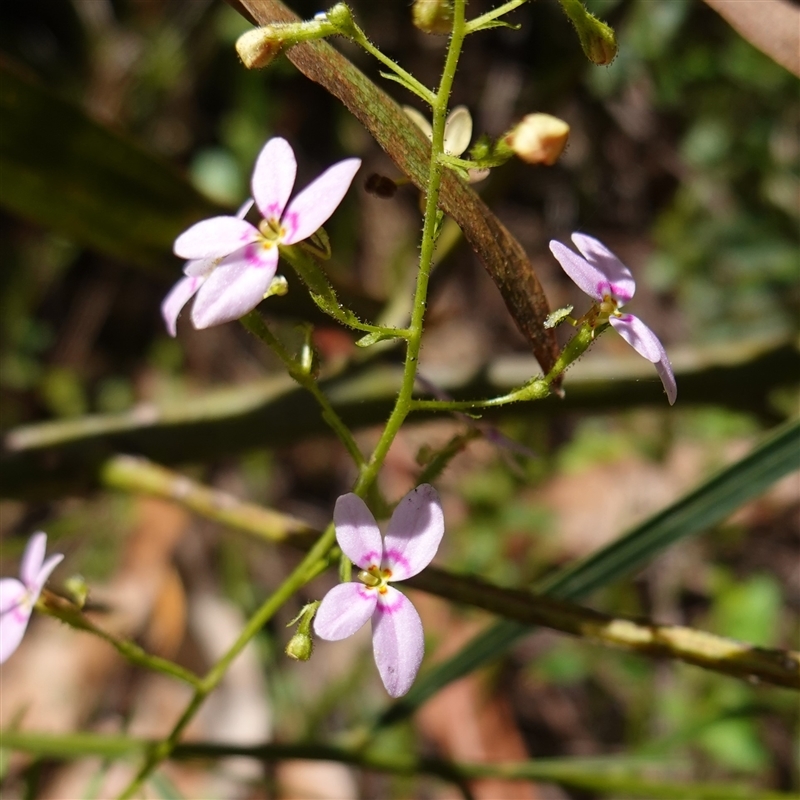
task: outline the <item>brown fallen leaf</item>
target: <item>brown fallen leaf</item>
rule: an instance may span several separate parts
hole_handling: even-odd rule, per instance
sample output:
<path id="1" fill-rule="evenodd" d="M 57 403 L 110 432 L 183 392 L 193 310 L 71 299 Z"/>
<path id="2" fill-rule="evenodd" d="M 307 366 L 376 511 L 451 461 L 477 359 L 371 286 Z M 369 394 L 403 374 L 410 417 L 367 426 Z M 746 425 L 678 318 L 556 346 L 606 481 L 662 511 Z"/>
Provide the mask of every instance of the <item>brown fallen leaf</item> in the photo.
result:
<path id="1" fill-rule="evenodd" d="M 704 0 L 708 5 L 721 16 L 746 40 L 796 76 L 800 77 L 800 6 L 785 0 Z"/>

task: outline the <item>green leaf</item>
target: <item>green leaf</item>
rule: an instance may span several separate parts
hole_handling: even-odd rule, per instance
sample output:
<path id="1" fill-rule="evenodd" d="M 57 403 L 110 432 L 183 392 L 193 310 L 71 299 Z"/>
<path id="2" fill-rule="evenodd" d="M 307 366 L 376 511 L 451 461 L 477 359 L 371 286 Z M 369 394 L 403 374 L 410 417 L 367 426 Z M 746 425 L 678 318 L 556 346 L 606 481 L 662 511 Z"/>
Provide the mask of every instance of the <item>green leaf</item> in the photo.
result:
<path id="1" fill-rule="evenodd" d="M 675 542 L 705 530 L 722 521 L 744 503 L 758 496 L 776 481 L 800 467 L 800 421 L 794 420 L 777 429 L 767 440 L 742 459 L 714 476 L 690 493 L 593 555 L 537 583 L 532 589 L 537 592 L 568 599 L 579 599 L 620 577 L 631 574 Z M 375 724 L 379 727 L 395 723 L 409 716 L 425 701 L 449 683 L 498 658 L 532 628 L 518 623 L 503 621 L 479 634 L 458 653 L 422 676 L 403 699 L 388 707 Z"/>
<path id="2" fill-rule="evenodd" d="M 56 96 L 31 75 L 4 57 L 0 62 L 0 203 L 10 212 L 52 230 L 77 243 L 122 260 L 166 274 L 179 274 L 178 263 L 171 254 L 173 240 L 180 232 L 198 219 L 219 213 L 219 208 L 199 194 L 173 166 L 155 157 L 131 141 L 91 120 L 81 109 Z"/>

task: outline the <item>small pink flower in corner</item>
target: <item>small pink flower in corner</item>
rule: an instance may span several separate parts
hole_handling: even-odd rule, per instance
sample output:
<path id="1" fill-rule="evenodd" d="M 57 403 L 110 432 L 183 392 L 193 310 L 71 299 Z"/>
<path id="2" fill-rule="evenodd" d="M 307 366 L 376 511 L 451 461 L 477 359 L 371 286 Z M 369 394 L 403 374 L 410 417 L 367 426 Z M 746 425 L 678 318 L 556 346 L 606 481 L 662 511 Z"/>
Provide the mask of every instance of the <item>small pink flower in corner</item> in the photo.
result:
<path id="1" fill-rule="evenodd" d="M 419 669 L 424 653 L 424 637 L 420 618 L 412 603 L 389 583 L 406 579 L 421 572 L 435 556 L 444 532 L 444 518 L 438 494 L 431 485 L 422 484 L 405 496 L 394 511 L 383 542 L 376 521 L 364 502 L 355 494 L 346 494 L 337 500 L 334 513 L 337 540 L 343 552 L 360 570 L 357 582 L 342 583 L 330 590 L 322 600 L 314 621 L 314 631 L 323 639 L 336 641 L 351 636 L 371 618 L 374 656 L 383 683 L 390 696 L 399 697 L 409 690 Z"/>
<path id="2" fill-rule="evenodd" d="M 219 216 L 196 223 L 178 237 L 174 245 L 175 255 L 190 260 L 184 267 L 185 277 L 175 285 L 162 304 L 162 314 L 169 332 L 174 336 L 178 314 L 191 297 L 196 294 L 191 316 L 195 328 L 201 329 L 238 319 L 257 306 L 271 285 L 278 265 L 278 245 L 291 245 L 309 237 L 325 223 L 341 202 L 361 164 L 359 159 L 346 159 L 332 166 L 310 184 L 289 203 L 296 176 L 296 160 L 290 144 L 281 137 L 268 140 L 257 159 L 251 182 L 253 198 L 263 218 L 257 227 L 244 220 L 253 201 L 248 201 L 235 216 Z"/>
<path id="3" fill-rule="evenodd" d="M 630 314 L 623 314 L 619 309 L 633 298 L 635 291 L 635 282 L 629 269 L 597 239 L 575 232 L 571 238 L 583 258 L 557 240 L 550 241 L 550 250 L 566 273 L 578 287 L 596 301 L 596 306 L 582 320 L 594 327 L 607 322 L 643 357 L 654 364 L 661 380 L 670 404 L 674 404 L 677 396 L 677 386 L 671 363 L 663 346 L 655 334 L 638 318 Z"/>
<path id="4" fill-rule="evenodd" d="M 23 555 L 20 567 L 20 580 L 9 578 L 0 579 L 0 663 L 4 663 L 15 651 L 22 640 L 35 604 L 44 586 L 53 570 L 65 557 L 61 554 L 53 554 L 45 561 L 46 533 L 38 532 L 31 537 Z"/>

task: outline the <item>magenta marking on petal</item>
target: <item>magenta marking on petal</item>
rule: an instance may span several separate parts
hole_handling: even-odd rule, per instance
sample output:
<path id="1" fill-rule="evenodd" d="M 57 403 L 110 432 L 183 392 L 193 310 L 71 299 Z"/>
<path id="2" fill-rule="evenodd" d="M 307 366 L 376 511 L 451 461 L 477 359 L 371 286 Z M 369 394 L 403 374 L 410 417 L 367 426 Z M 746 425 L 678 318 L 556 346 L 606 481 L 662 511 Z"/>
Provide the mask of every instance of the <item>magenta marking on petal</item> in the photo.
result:
<path id="1" fill-rule="evenodd" d="M 262 258 L 261 251 L 268 251 L 272 246 L 272 242 L 260 241 L 249 245 L 245 249 L 244 257 L 248 265 L 255 268 L 262 268 L 266 266 L 273 266 L 270 262 L 266 261 Z"/>
<path id="2" fill-rule="evenodd" d="M 387 594 L 381 592 L 378 597 L 378 603 L 376 607 L 376 613 L 388 614 L 390 615 L 400 610 L 403 604 L 404 595 L 398 592 L 397 597 L 394 603 L 391 603 L 385 599 Z"/>
<path id="3" fill-rule="evenodd" d="M 371 601 L 375 591 L 375 587 L 369 587 L 361 583 L 358 587 L 358 594 L 360 598 Z"/>
<path id="4" fill-rule="evenodd" d="M 31 610 L 26 598 L 19 600 L 21 601 L 7 612 L 14 620 L 16 622 L 20 624 L 24 623 L 31 617 Z"/>
<path id="5" fill-rule="evenodd" d="M 406 559 L 400 550 L 392 549 L 385 552 L 382 564 L 382 568 L 387 568 L 391 570 L 393 566 L 384 566 L 387 565 L 401 566 L 406 573 L 411 572 L 411 565 L 407 558 Z"/>
<path id="6" fill-rule="evenodd" d="M 597 292 L 602 297 L 609 295 L 617 301 L 621 305 L 628 302 L 632 299 L 632 295 L 616 284 L 606 281 L 598 283 L 597 288 Z"/>
<path id="7" fill-rule="evenodd" d="M 371 551 L 363 555 L 363 562 L 369 566 L 363 566 L 362 564 L 358 564 L 364 569 L 369 569 L 369 567 L 376 566 L 376 567 L 380 564 L 381 560 L 381 553 L 375 551 Z"/>
<path id="8" fill-rule="evenodd" d="M 288 212 L 281 221 L 281 224 L 284 230 L 282 239 L 286 239 L 293 236 L 298 227 L 298 216 L 297 212 Z"/>

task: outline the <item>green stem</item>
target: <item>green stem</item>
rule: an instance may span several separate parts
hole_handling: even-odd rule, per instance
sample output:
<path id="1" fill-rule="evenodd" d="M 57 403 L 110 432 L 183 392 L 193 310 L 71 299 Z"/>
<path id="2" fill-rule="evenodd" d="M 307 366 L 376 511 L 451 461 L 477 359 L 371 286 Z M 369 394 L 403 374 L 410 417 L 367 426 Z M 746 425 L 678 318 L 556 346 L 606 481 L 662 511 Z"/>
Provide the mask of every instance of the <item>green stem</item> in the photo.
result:
<path id="1" fill-rule="evenodd" d="M 379 50 L 369 39 L 363 31 L 350 16 L 345 27 L 339 29 L 340 33 L 352 40 L 397 75 L 404 84 L 432 107 L 436 101 L 437 95 L 394 61 Z"/>
<path id="2" fill-rule="evenodd" d="M 640 778 L 636 771 L 664 772 L 672 766 L 669 762 L 619 757 L 538 759 L 526 762 L 468 763 L 390 753 L 374 753 L 312 743 L 289 744 L 229 745 L 207 742 L 177 744 L 171 755 L 174 760 L 204 759 L 243 756 L 266 762 L 305 760 L 336 762 L 383 773 L 407 776 L 428 775 L 452 782 L 489 778 L 511 780 L 551 782 L 562 786 L 622 797 L 683 800 L 689 796 L 693 800 L 790 800 L 797 795 L 756 788 L 741 781 L 735 783 L 691 783 L 672 780 L 659 781 Z M 75 759 L 96 756 L 108 759 L 129 757 L 146 754 L 159 746 L 152 740 L 105 734 L 78 734 L 58 735 L 6 730 L 0 733 L 3 747 L 53 759 Z"/>
<path id="3" fill-rule="evenodd" d="M 498 397 L 486 399 L 461 401 L 445 400 L 428 400 L 412 399 L 410 405 L 412 411 L 439 411 L 448 412 L 467 411 L 479 408 L 498 407 L 516 402 L 545 399 L 550 393 L 552 384 L 593 344 L 597 336 L 609 326 L 605 325 L 596 329 L 585 326 L 581 327 L 576 334 L 566 345 L 553 366 L 546 376 L 533 379 L 521 387 Z"/>
<path id="4" fill-rule="evenodd" d="M 444 151 L 444 133 L 450 95 L 465 34 L 464 0 L 455 0 L 452 32 L 447 55 L 439 88 L 433 101 L 432 138 L 421 246 L 420 262 L 418 271 L 401 388 L 393 410 L 369 461 L 361 471 L 354 491 L 363 496 L 374 482 L 392 443 L 412 408 L 412 397 L 416 378 L 427 300 L 428 288 L 435 247 L 436 231 L 439 220 L 438 204 L 443 168 L 440 158 Z"/>
<path id="5" fill-rule="evenodd" d="M 335 542 L 335 532 L 332 522 L 293 572 L 263 604 L 247 623 L 235 642 L 202 680 L 182 715 L 166 739 L 149 752 L 145 762 L 129 785 L 120 796 L 120 800 L 131 798 L 138 792 L 147 778 L 159 763 L 170 756 L 186 726 L 209 694 L 219 685 L 232 662 L 282 606 L 317 573 L 319 562 L 323 561 Z"/>
<path id="6" fill-rule="evenodd" d="M 273 333 L 257 311 L 253 311 L 240 319 L 244 327 L 272 349 L 281 360 L 292 378 L 312 395 L 320 406 L 324 420 L 336 434 L 358 467 L 363 467 L 365 460 L 351 432 L 334 409 L 328 398 L 321 390 L 313 374 L 306 370 L 297 362 Z"/>
<path id="7" fill-rule="evenodd" d="M 72 627 L 95 635 L 108 643 L 130 662 L 162 674 L 175 678 L 195 687 L 201 686 L 201 678 L 173 662 L 148 653 L 134 643 L 111 634 L 95 624 L 72 602 L 45 589 L 41 594 L 36 606 L 37 610 L 61 621 Z"/>

